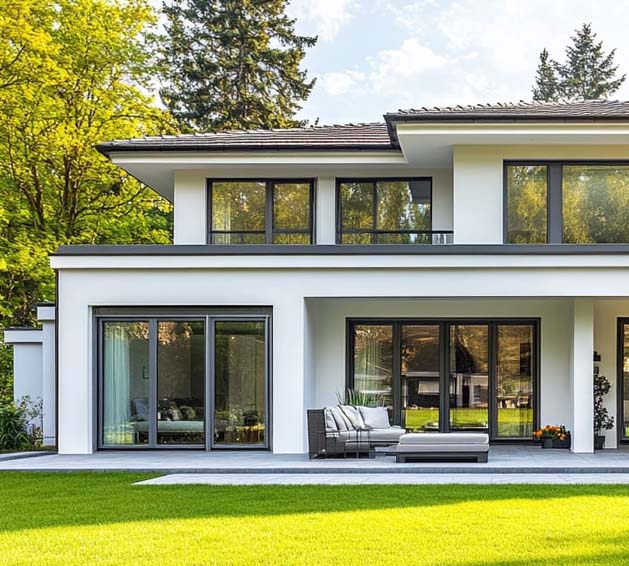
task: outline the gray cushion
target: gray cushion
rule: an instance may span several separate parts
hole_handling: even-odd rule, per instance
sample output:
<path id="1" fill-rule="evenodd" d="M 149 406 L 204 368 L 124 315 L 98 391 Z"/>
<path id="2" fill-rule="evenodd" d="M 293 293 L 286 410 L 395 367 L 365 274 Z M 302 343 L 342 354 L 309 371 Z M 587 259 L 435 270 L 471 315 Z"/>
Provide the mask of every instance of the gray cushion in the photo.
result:
<path id="1" fill-rule="evenodd" d="M 366 428 L 362 417 L 359 410 L 355 407 L 347 405 L 339 405 L 340 409 L 350 422 L 354 429 L 362 429 Z"/>
<path id="2" fill-rule="evenodd" d="M 326 432 L 334 432 L 338 431 L 338 427 L 331 411 L 328 407 L 324 409 L 325 422 L 325 426 Z"/>
<path id="3" fill-rule="evenodd" d="M 409 433 L 404 435 L 400 439 L 400 444 L 403 445 L 407 444 L 412 445 L 431 445 L 434 449 L 442 446 L 451 444 L 466 445 L 489 445 L 489 435 L 484 433 Z"/>
<path id="4" fill-rule="evenodd" d="M 339 431 L 345 431 L 352 428 L 351 424 L 338 407 L 331 407 L 329 409 L 332 414 L 336 424 Z"/>
<path id="5" fill-rule="evenodd" d="M 397 443 L 400 437 L 405 434 L 405 430 L 401 428 L 395 427 L 391 427 L 383 429 L 375 429 L 370 431 L 369 437 L 371 442 L 385 443 L 388 442 L 393 443 Z"/>
<path id="6" fill-rule="evenodd" d="M 364 422 L 365 427 L 369 429 L 386 429 L 390 427 L 388 412 L 385 407 L 368 407 L 360 406 L 358 408 Z"/>

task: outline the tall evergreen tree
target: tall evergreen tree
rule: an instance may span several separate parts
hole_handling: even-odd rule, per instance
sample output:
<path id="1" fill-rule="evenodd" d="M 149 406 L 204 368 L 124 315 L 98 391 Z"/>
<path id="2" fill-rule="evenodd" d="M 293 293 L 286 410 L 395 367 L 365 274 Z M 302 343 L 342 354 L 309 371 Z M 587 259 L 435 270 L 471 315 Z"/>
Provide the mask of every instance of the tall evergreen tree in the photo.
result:
<path id="1" fill-rule="evenodd" d="M 556 69 L 557 63 L 549 59 L 549 52 L 544 48 L 539 57 L 539 64 L 537 69 L 535 85 L 533 89 L 533 100 L 538 101 L 556 101 L 560 98 L 559 86 Z"/>
<path id="2" fill-rule="evenodd" d="M 573 45 L 566 48 L 566 63 L 557 68 L 562 85 L 563 93 L 566 98 L 580 100 L 589 100 L 605 98 L 619 89 L 627 75 L 617 76 L 618 66 L 614 64 L 615 48 L 607 54 L 603 51 L 602 42 L 596 42 L 596 35 L 591 28 L 591 24 L 584 24 L 580 30 L 576 30 L 576 36 L 572 37 Z"/>
<path id="3" fill-rule="evenodd" d="M 297 35 L 294 29 L 294 21 L 285 14 L 287 0 L 174 0 L 164 2 L 163 11 L 166 17 L 165 34 L 160 37 L 159 57 L 162 88 L 160 94 L 164 103 L 184 129 L 214 131 L 230 129 L 290 127 L 301 124 L 293 118 L 311 92 L 315 81 L 307 79 L 307 72 L 300 68 L 306 49 L 315 45 L 317 38 Z"/>
<path id="4" fill-rule="evenodd" d="M 618 90 L 625 80 L 627 75 L 617 76 L 619 66 L 614 64 L 615 48 L 608 53 L 604 53 L 602 41 L 596 42 L 596 33 L 592 32 L 591 24 L 584 24 L 572 38 L 572 44 L 566 47 L 566 61 L 562 64 L 550 60 L 546 48 L 541 52 L 533 92 L 533 100 L 548 101 L 555 101 L 559 99 L 572 100 L 594 100 L 608 97 Z"/>

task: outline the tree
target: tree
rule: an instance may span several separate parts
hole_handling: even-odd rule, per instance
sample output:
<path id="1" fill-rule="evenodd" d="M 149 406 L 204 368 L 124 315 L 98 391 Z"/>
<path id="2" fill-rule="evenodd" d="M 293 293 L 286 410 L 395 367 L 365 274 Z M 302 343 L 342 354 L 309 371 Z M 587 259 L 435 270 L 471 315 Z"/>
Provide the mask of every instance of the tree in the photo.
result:
<path id="1" fill-rule="evenodd" d="M 159 63 L 162 86 L 160 92 L 163 102 L 184 129 L 211 131 L 234 129 L 263 129 L 301 125 L 294 117 L 312 90 L 315 80 L 308 80 L 306 71 L 300 69 L 306 49 L 315 45 L 317 38 L 297 35 L 294 30 L 294 21 L 284 14 L 288 0 L 177 0 L 163 4 L 166 33 L 159 37 Z"/>
<path id="2" fill-rule="evenodd" d="M 603 42 L 596 42 L 596 35 L 591 28 L 591 24 L 583 24 L 582 28 L 576 31 L 576 35 L 571 38 L 572 42 L 566 49 L 566 62 L 561 64 L 548 59 L 548 53 L 545 48 L 540 55 L 540 61 L 537 71 L 533 95 L 534 100 L 549 101 L 555 101 L 559 99 L 572 100 L 594 100 L 608 97 L 618 90 L 625 80 L 627 75 L 617 76 L 618 66 L 614 64 L 615 48 L 606 54 L 603 50 Z"/>
<path id="3" fill-rule="evenodd" d="M 536 82 L 533 91 L 533 100 L 538 101 L 557 101 L 559 98 L 559 86 L 556 71 L 556 63 L 549 60 L 549 52 L 544 48 L 539 57 L 540 61 L 536 73 Z"/>
<path id="4" fill-rule="evenodd" d="M 144 0 L 23 0 L 6 4 L 0 15 L 0 268 L 0 326 L 32 324 L 36 301 L 54 299 L 54 274 L 48 265 L 48 254 L 63 243 L 165 243 L 170 241 L 170 209 L 168 203 L 117 168 L 93 148 L 98 141 L 173 131 L 168 114 L 154 105 L 152 98 L 146 95 L 152 71 L 145 43 L 145 36 L 155 20 L 155 14 Z M 0 351 L 0 365 L 6 369 L 6 355 Z M 0 396 L 4 388 L 0 374 Z"/>

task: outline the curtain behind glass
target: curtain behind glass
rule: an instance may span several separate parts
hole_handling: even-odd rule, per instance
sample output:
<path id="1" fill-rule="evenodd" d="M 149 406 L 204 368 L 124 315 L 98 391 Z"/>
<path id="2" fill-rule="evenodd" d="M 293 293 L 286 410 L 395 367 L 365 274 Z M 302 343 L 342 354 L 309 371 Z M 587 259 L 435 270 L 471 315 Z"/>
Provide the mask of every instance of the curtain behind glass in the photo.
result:
<path id="1" fill-rule="evenodd" d="M 148 404 L 148 327 L 146 322 L 106 322 L 104 326 L 104 333 L 103 434 L 103 443 L 109 445 L 144 444 L 148 442 L 148 424 L 147 420 Z"/>

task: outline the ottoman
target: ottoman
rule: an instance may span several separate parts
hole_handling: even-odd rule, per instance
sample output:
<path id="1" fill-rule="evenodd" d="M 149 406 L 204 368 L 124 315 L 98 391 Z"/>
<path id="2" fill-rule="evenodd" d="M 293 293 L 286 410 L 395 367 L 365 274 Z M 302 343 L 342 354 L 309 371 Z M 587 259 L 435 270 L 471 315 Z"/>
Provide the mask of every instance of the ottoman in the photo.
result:
<path id="1" fill-rule="evenodd" d="M 486 463 L 488 459 L 489 443 L 489 435 L 484 433 L 408 433 L 401 436 L 398 444 L 393 450 L 397 463 L 404 463 L 409 461 L 428 460 L 469 460 Z"/>

